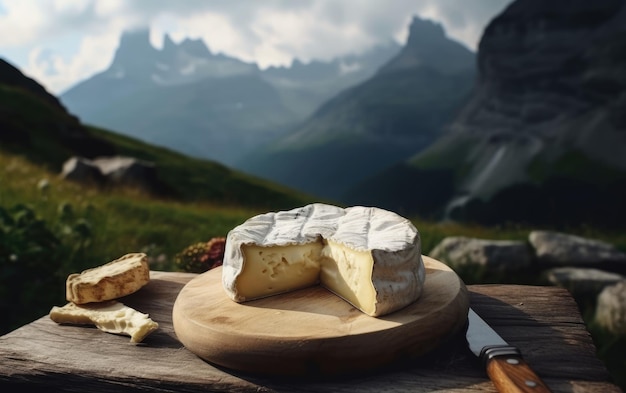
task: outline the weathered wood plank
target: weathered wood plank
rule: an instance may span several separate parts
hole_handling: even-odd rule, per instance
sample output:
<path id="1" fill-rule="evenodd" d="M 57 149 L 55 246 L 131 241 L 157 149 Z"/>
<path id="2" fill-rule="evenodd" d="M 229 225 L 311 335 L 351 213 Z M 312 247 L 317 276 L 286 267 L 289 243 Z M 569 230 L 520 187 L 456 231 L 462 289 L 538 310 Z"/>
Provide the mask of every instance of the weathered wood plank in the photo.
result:
<path id="1" fill-rule="evenodd" d="M 325 380 L 309 379 L 272 379 L 232 372 L 208 364 L 184 348 L 175 337 L 170 311 L 178 293 L 194 274 L 153 272 L 151 282 L 139 292 L 121 300 L 126 304 L 148 314 L 160 324 L 160 328 L 139 345 L 131 344 L 128 337 L 106 334 L 94 328 L 58 325 L 45 316 L 0 338 L 0 387 L 13 389 L 26 386 L 33 391 L 90 391 L 113 392 L 147 390 L 162 392 L 226 391 L 231 392 L 315 392 L 319 391 L 340 392 L 425 392 L 436 391 L 459 392 L 496 392 L 477 360 L 467 349 L 462 334 L 452 338 L 448 343 L 422 359 L 408 364 L 399 364 L 377 372 Z M 472 307 L 509 342 L 520 347 L 525 358 L 554 392 L 622 392 L 618 387 L 608 382 L 608 373 L 595 354 L 595 348 L 575 303 L 567 291 L 559 288 L 506 285 L 469 285 Z"/>

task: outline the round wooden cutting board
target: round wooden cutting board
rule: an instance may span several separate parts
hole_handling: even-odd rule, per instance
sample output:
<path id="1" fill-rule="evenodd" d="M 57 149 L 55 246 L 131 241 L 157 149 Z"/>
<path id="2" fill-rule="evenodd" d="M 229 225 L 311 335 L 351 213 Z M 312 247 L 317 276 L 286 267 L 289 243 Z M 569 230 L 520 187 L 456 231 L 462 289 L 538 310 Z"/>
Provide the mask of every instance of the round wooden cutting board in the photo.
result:
<path id="1" fill-rule="evenodd" d="M 208 271 L 191 280 L 180 292 L 173 307 L 173 322 L 176 335 L 186 348 L 208 362 L 231 369 L 258 374 L 278 375 L 335 374 L 363 371 L 385 365 L 395 361 L 423 356 L 446 340 L 465 325 L 470 301 L 465 286 L 456 273 L 444 264 L 424 255 L 426 278 L 422 295 L 416 302 L 396 312 L 377 318 L 366 315 L 323 287 L 316 286 L 245 303 L 237 303 L 228 298 L 222 286 L 221 267 Z"/>

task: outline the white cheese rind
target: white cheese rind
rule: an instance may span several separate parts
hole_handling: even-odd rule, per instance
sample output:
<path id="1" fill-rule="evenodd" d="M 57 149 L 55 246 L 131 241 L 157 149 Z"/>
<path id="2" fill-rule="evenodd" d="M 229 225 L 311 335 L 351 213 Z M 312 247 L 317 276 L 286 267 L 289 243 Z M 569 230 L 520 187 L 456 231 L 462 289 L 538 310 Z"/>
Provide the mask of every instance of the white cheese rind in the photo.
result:
<path id="1" fill-rule="evenodd" d="M 405 307 L 418 299 L 421 293 L 425 276 L 419 233 L 410 221 L 394 213 L 379 208 L 356 206 L 345 209 L 335 206 L 317 203 L 287 211 L 267 213 L 253 217 L 229 232 L 226 242 L 222 276 L 223 286 L 228 296 L 236 302 L 243 302 L 290 291 L 319 283 L 368 315 L 381 316 Z"/>

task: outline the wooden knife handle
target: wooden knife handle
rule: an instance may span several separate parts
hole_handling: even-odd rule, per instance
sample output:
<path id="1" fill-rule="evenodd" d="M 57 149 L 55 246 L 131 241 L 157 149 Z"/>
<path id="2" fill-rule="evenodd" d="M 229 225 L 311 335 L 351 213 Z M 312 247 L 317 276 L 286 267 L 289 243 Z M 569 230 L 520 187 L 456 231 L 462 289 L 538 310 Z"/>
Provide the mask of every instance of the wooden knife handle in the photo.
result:
<path id="1" fill-rule="evenodd" d="M 486 366 L 487 374 L 496 387 L 499 392 L 515 392 L 524 393 L 528 392 L 541 393 L 551 392 L 549 388 L 545 384 L 519 355 L 504 355 L 492 357 L 487 361 Z"/>

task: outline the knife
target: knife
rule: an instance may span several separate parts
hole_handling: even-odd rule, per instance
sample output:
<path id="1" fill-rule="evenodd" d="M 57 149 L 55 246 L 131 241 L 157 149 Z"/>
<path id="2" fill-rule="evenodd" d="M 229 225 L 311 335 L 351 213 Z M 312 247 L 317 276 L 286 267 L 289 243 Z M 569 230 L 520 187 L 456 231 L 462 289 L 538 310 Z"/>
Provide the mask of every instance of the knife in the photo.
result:
<path id="1" fill-rule="evenodd" d="M 504 340 L 481 318 L 470 307 L 468 315 L 468 326 L 466 337 L 470 349 L 484 364 L 487 374 L 499 392 L 551 392 L 547 386 L 536 374 L 524 360 L 518 348 L 510 345 Z"/>

